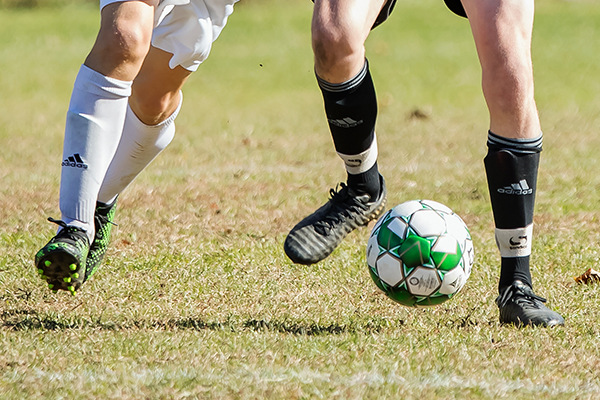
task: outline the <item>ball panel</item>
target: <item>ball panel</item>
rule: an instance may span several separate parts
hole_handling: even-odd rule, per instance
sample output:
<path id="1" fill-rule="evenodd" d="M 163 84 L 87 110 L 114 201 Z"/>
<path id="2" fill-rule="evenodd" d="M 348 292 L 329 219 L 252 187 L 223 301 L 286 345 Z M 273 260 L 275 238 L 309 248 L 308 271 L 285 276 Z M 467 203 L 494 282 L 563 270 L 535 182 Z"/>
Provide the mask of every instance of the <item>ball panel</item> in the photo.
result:
<path id="1" fill-rule="evenodd" d="M 444 233 L 446 229 L 446 223 L 443 217 L 435 211 L 430 209 L 422 209 L 414 212 L 410 218 L 409 225 L 418 235 L 423 237 L 438 236 Z"/>
<path id="2" fill-rule="evenodd" d="M 439 292 L 443 294 L 450 295 L 457 293 L 464 285 L 466 281 L 466 277 L 462 268 L 459 266 L 446 273 L 443 278 L 441 288 L 440 286 Z"/>
<path id="3" fill-rule="evenodd" d="M 451 214 L 447 215 L 443 215 L 446 222 L 447 232 L 450 235 L 456 238 L 459 243 L 463 243 L 466 239 L 470 239 L 470 235 L 468 230 L 462 219 L 455 214 Z"/>
<path id="4" fill-rule="evenodd" d="M 390 254 L 391 253 L 386 252 L 378 258 L 376 262 L 377 266 L 376 268 L 377 274 L 382 281 L 389 286 L 394 287 L 398 285 L 404 278 L 402 270 L 402 262 L 398 259 Z"/>
<path id="5" fill-rule="evenodd" d="M 430 262 L 430 250 L 431 246 L 428 240 L 419 236 L 411 235 L 404 240 L 399 249 L 399 256 L 405 264 L 407 268 L 414 268 L 418 266 L 422 266 Z"/>
<path id="6" fill-rule="evenodd" d="M 406 281 L 407 287 L 411 294 L 418 296 L 429 296 L 436 292 L 440 288 L 441 280 L 437 271 L 433 269 L 424 267 L 417 267 L 407 276 Z"/>
<path id="7" fill-rule="evenodd" d="M 431 250 L 431 256 L 437 268 L 444 270 L 450 270 L 457 266 L 461 262 L 462 254 L 459 244 L 453 236 L 447 235 L 443 235 L 438 237 Z"/>
<path id="8" fill-rule="evenodd" d="M 463 253 L 463 268 L 467 279 L 469 278 L 472 270 L 472 267 L 474 263 L 474 249 L 473 245 L 472 240 L 467 240 L 465 243 L 465 249 Z"/>
<path id="9" fill-rule="evenodd" d="M 377 235 L 375 235 L 370 237 L 368 242 L 367 249 L 367 261 L 368 265 L 372 268 L 376 268 L 376 262 L 380 252 L 379 243 L 378 245 Z"/>
<path id="10" fill-rule="evenodd" d="M 406 222 L 400 218 L 392 218 L 388 224 L 387 223 L 387 228 L 391 231 L 401 239 L 404 239 L 406 235 L 407 228 L 408 226 Z"/>
<path id="11" fill-rule="evenodd" d="M 423 205 L 417 200 L 411 200 L 413 201 L 408 201 L 399 205 L 395 207 L 391 210 L 391 216 L 402 216 L 404 217 L 409 216 L 415 212 L 415 211 L 423 209 Z"/>
<path id="12" fill-rule="evenodd" d="M 381 227 L 377 235 L 377 239 L 380 246 L 387 250 L 392 249 L 401 245 L 403 240 L 403 236 L 399 236 L 395 231 L 401 233 L 402 229 L 401 226 L 402 224 L 407 225 L 401 219 L 393 217 L 384 222 Z"/>

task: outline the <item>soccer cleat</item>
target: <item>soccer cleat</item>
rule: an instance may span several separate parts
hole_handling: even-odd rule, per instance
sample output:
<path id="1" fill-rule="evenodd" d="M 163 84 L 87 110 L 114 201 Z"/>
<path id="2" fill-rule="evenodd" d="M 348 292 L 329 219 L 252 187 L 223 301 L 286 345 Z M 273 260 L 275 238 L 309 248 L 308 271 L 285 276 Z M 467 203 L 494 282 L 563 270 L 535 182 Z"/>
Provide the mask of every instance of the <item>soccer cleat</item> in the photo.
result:
<path id="1" fill-rule="evenodd" d="M 111 204 L 109 205 L 97 202 L 94 218 L 95 228 L 95 236 L 90 248 L 87 258 L 86 265 L 86 269 L 84 277 L 84 282 L 91 278 L 101 264 L 107 250 L 113 225 L 115 225 L 113 221 L 116 210 L 116 200 Z"/>
<path id="2" fill-rule="evenodd" d="M 35 255 L 35 262 L 37 271 L 41 278 L 47 282 L 49 288 L 54 291 L 61 290 L 69 291 L 74 295 L 84 281 L 86 262 L 89 250 L 89 240 L 85 230 L 72 226 L 68 226 L 65 222 L 48 217 L 48 220 L 57 224 L 63 228 Z"/>
<path id="3" fill-rule="evenodd" d="M 327 203 L 297 224 L 289 233 L 284 244 L 284 250 L 287 256 L 295 263 L 307 265 L 316 263 L 326 258 L 342 241 L 351 231 L 361 226 L 366 226 L 371 220 L 375 220 L 383 213 L 386 203 L 386 190 L 384 178 L 380 174 L 380 193 L 376 200 L 370 201 L 369 195 L 357 195 L 353 190 L 343 183 L 338 191 L 330 189 L 330 198 Z"/>
<path id="4" fill-rule="evenodd" d="M 553 327 L 559 325 L 564 325 L 564 320 L 562 316 L 556 312 L 549 309 L 544 305 L 546 299 L 536 295 L 530 287 L 522 282 L 517 280 L 512 285 L 500 290 L 500 294 L 496 300 L 500 313 L 500 322 L 504 324 L 513 324 L 519 327 L 531 325 L 532 326 Z"/>

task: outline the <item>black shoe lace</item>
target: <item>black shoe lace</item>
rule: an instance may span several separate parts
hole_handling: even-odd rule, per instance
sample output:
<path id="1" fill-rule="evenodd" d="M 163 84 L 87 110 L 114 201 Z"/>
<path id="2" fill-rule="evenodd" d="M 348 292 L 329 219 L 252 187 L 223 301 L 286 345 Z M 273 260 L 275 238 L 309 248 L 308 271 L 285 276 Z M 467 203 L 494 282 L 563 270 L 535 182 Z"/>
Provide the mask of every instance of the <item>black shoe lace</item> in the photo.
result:
<path id="1" fill-rule="evenodd" d="M 85 230 L 81 228 L 76 227 L 67 225 L 64 221 L 55 219 L 49 216 L 48 221 L 52 222 L 58 225 L 63 228 L 56 236 L 62 238 L 67 238 L 73 241 L 81 240 L 82 232 L 85 237 Z"/>
<path id="2" fill-rule="evenodd" d="M 548 300 L 539 296 L 534 293 L 531 288 L 523 284 L 513 284 L 505 289 L 498 297 L 496 300 L 497 305 L 501 308 L 507 305 L 511 300 L 517 304 L 524 308 L 539 308 L 539 302 L 544 303 Z"/>
<path id="3" fill-rule="evenodd" d="M 94 216 L 95 222 L 95 239 L 99 239 L 98 240 L 102 239 L 102 227 L 108 224 L 110 224 L 114 226 L 118 226 L 117 224 L 109 220 L 109 219 L 108 215 L 103 215 L 98 213 Z"/>
<path id="4" fill-rule="evenodd" d="M 331 207 L 328 213 L 322 220 L 315 222 L 314 226 L 316 231 L 324 235 L 336 225 L 343 222 L 347 218 L 354 219 L 354 215 L 368 209 L 368 205 L 359 200 L 357 196 L 352 196 L 349 192 L 349 187 L 342 182 L 336 189 L 330 189 L 330 199 Z"/>

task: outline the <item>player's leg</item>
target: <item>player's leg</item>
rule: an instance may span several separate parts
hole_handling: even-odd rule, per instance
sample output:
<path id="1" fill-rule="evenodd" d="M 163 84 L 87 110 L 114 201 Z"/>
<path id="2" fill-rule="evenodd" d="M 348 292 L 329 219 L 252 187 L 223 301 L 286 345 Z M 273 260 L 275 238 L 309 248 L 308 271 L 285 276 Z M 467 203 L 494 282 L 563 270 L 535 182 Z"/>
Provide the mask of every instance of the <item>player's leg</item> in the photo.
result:
<path id="1" fill-rule="evenodd" d="M 501 255 L 501 275 L 499 283 L 500 295 L 498 301 L 501 322 L 529 325 L 551 326 L 564 323 L 561 316 L 545 307 L 542 299 L 533 293 L 529 263 L 531 251 L 534 206 L 539 158 L 542 147 L 542 134 L 534 97 L 531 44 L 534 10 L 534 0 L 462 0 L 471 25 L 482 69 L 482 86 L 490 114 L 490 130 L 488 136 L 488 153 L 485 159 L 486 170 L 496 229 L 496 237 Z"/>
<path id="2" fill-rule="evenodd" d="M 88 255 L 85 280 L 90 279 L 100 265 L 108 248 L 116 207 L 117 197 L 172 140 L 175 133 L 175 120 L 179 111 L 182 98 L 181 90 L 185 81 L 191 72 L 179 66 L 174 69 L 169 68 L 169 61 L 173 55 L 152 46 L 133 84 L 131 96 L 127 108 L 123 132 L 118 147 L 107 171 L 99 191 L 95 215 L 95 236 Z"/>
<path id="3" fill-rule="evenodd" d="M 60 191 L 60 209 L 62 214 L 59 231 L 56 237 L 36 254 L 36 265 L 40 273 L 54 290 L 61 289 L 75 292 L 84 280 L 87 257 L 90 243 L 94 240 L 94 216 L 98 191 L 119 142 L 133 79 L 139 70 L 149 48 L 154 20 L 154 6 L 157 0 L 142 1 L 115 2 L 105 1 L 102 5 L 109 3 L 101 11 L 101 26 L 95 43 L 77 75 L 67 115 L 64 141 Z"/>
<path id="4" fill-rule="evenodd" d="M 394 4 L 385 0 L 315 0 L 312 24 L 312 38 L 317 80 L 323 96 L 326 115 L 336 151 L 345 163 L 347 174 L 347 183 L 337 192 L 332 189 L 330 201 L 295 226 L 286 239 L 284 246 L 285 252 L 292 261 L 303 264 L 315 263 L 327 257 L 350 231 L 379 217 L 385 205 L 385 185 L 377 166 L 377 144 L 375 136 L 375 124 L 377 113 L 377 102 L 373 83 L 365 56 L 364 42 L 385 5 Z"/>
<path id="5" fill-rule="evenodd" d="M 154 30 L 151 48 L 134 82 L 120 142 L 103 181 L 98 196 L 96 219 L 96 237 L 90 249 L 86 278 L 90 277 L 100 265 L 108 247 L 117 196 L 132 182 L 173 139 L 175 132 L 175 121 L 182 103 L 182 88 L 189 75 L 208 57 L 213 43 L 218 37 L 233 9 L 233 4 L 238 0 L 193 0 L 185 5 L 179 5 L 168 12 Z"/>
<path id="6" fill-rule="evenodd" d="M 182 99 L 181 89 L 191 72 L 179 66 L 174 69 L 169 68 L 169 61 L 173 55 L 162 50 L 152 47 L 139 74 L 134 81 L 132 95 L 130 99 L 122 137 L 117 150 L 107 172 L 98 196 L 98 201 L 105 203 L 111 203 L 135 178 L 173 139 L 175 131 L 174 121 L 179 111 Z"/>

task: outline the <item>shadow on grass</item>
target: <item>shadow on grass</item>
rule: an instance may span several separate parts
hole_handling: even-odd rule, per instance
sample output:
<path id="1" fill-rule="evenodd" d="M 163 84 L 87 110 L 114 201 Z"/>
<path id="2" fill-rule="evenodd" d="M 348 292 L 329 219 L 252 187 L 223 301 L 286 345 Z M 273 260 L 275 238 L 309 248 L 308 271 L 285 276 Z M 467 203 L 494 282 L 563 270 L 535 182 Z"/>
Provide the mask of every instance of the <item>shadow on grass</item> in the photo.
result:
<path id="1" fill-rule="evenodd" d="M 26 331 L 45 330 L 54 331 L 74 329 L 98 329 L 108 331 L 162 330 L 166 331 L 181 330 L 207 330 L 237 332 L 249 331 L 262 332 L 274 332 L 286 334 L 308 336 L 352 334 L 367 334 L 378 333 L 386 329 L 395 328 L 404 324 L 404 320 L 392 321 L 377 318 L 361 322 L 321 324 L 312 322 L 296 321 L 286 319 L 269 321 L 253 319 L 237 322 L 229 321 L 221 322 L 215 321 L 211 322 L 200 319 L 192 318 L 172 319 L 164 321 L 156 320 L 137 320 L 121 323 L 105 322 L 105 321 L 81 318 L 67 319 L 61 316 L 47 315 L 42 316 L 31 310 L 13 310 L 1 312 L 0 329 L 15 331 Z"/>

